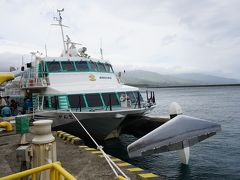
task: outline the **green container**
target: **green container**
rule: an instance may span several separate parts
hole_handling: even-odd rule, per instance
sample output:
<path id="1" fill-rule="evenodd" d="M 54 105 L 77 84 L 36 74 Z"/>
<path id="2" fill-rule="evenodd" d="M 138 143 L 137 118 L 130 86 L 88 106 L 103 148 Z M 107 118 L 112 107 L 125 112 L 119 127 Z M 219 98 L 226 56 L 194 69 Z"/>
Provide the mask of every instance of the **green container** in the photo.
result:
<path id="1" fill-rule="evenodd" d="M 16 132 L 17 134 L 21 134 L 28 133 L 29 131 L 29 121 L 28 116 L 24 115 L 22 116 L 18 116 L 15 118 L 16 126 Z"/>

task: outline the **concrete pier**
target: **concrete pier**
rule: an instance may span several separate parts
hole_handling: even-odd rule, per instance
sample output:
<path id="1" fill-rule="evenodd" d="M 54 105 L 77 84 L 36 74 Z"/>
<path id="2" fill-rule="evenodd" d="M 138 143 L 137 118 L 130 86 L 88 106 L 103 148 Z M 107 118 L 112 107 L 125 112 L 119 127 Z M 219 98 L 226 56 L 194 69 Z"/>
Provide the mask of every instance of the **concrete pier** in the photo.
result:
<path id="1" fill-rule="evenodd" d="M 85 146 L 83 142 L 80 138 L 73 136 L 64 132 L 53 132 L 56 138 L 57 148 L 57 160 L 61 162 L 63 167 L 70 173 L 78 179 L 87 180 L 92 179 L 109 180 L 116 179 L 115 175 L 99 150 Z M 11 133 L 0 134 L 0 157 L 1 161 L 0 166 L 0 177 L 8 175 L 21 171 L 21 164 L 16 159 L 16 149 L 18 146 L 20 136 L 13 132 Z M 113 161 L 119 166 L 124 173 L 133 180 L 138 179 L 152 179 L 150 180 L 159 179 L 164 179 L 164 178 L 150 172 L 134 166 L 117 158 L 110 156 Z M 27 134 L 27 141 L 31 142 L 32 136 L 31 134 Z"/>

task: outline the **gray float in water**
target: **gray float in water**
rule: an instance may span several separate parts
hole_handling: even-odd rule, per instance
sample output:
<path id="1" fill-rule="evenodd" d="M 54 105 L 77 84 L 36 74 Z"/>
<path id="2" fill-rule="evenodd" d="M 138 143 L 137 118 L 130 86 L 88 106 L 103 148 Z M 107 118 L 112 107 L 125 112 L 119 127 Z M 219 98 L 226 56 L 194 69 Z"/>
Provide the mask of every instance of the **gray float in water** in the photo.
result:
<path id="1" fill-rule="evenodd" d="M 210 137 L 214 135 L 221 130 L 221 125 L 204 120 L 184 115 L 178 115 L 161 126 L 157 128 L 131 144 L 127 147 L 128 153 L 130 158 L 135 157 L 148 155 L 170 151 L 179 150 L 179 155 L 182 163 L 188 164 L 189 156 L 189 147 Z"/>

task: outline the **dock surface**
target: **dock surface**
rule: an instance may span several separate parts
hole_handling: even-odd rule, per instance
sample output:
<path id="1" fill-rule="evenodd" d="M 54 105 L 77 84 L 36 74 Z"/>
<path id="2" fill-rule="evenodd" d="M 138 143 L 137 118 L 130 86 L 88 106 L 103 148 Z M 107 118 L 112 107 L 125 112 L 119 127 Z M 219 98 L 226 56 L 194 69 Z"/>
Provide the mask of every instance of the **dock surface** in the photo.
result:
<path id="1" fill-rule="evenodd" d="M 56 132 L 54 134 L 56 138 L 57 148 L 57 160 L 62 163 L 62 167 L 66 169 L 70 173 L 78 179 L 85 180 L 95 179 L 104 180 L 109 180 L 116 179 L 115 175 L 99 150 L 85 146 L 84 144 L 78 145 L 73 144 L 66 138 L 60 138 L 56 136 Z M 1 160 L 0 167 L 0 177 L 6 176 L 20 171 L 21 164 L 16 159 L 16 149 L 18 145 L 21 136 L 14 133 L 9 133 L 11 134 L 0 135 L 0 156 Z M 149 179 L 153 180 L 156 179 L 165 179 L 157 175 L 134 166 L 117 158 L 110 156 L 113 161 L 119 166 L 124 173 L 133 180 Z M 27 140 L 31 143 L 32 136 L 31 134 L 27 134 Z"/>

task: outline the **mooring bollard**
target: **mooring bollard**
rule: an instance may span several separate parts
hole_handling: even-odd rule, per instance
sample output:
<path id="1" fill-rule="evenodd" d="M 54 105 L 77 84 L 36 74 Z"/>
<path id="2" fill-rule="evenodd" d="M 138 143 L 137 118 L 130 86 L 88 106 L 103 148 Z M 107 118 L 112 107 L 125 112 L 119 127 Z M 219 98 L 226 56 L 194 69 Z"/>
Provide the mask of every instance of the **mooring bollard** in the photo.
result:
<path id="1" fill-rule="evenodd" d="M 33 167 L 37 167 L 46 164 L 54 162 L 57 160 L 56 153 L 56 145 L 55 138 L 52 134 L 51 129 L 52 120 L 41 120 L 33 122 L 34 125 L 33 132 L 32 132 L 34 136 L 32 140 L 33 160 Z M 44 171 L 36 178 L 39 179 L 44 180 L 48 180 L 49 178 L 49 171 Z"/>

